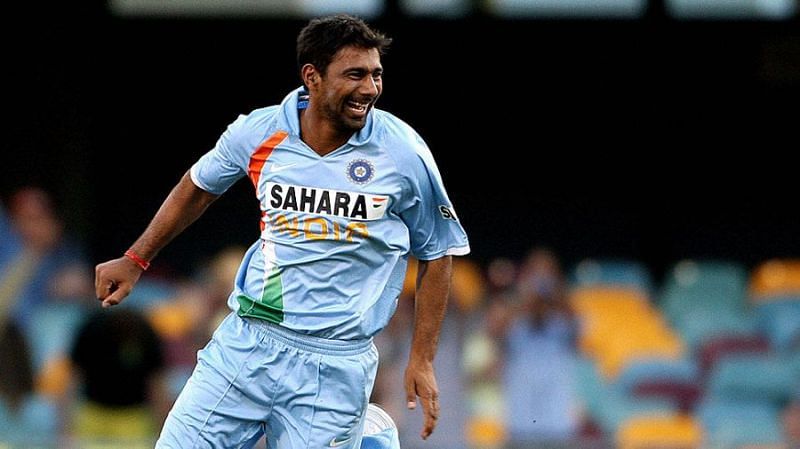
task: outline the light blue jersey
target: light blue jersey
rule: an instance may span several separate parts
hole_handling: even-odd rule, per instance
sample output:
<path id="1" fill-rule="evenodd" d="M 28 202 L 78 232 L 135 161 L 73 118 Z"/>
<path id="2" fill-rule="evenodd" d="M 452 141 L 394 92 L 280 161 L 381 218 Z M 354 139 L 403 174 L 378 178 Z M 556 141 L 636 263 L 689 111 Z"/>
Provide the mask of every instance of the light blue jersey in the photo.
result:
<path id="1" fill-rule="evenodd" d="M 196 447 L 251 447 L 264 434 L 270 448 L 335 447 L 340 449 L 399 448 L 396 427 L 367 432 L 362 443 L 369 401 L 377 370 L 378 354 L 371 337 L 385 326 L 395 310 L 410 253 L 423 260 L 468 253 L 469 243 L 444 190 L 436 165 L 424 142 L 409 126 L 386 112 L 374 109 L 367 117 L 366 125 L 343 146 L 321 157 L 299 139 L 298 90 L 287 96 L 281 105 L 257 110 L 234 121 L 215 146 L 191 168 L 191 178 L 198 187 L 218 195 L 246 175 L 254 185 L 262 213 L 261 238 L 246 252 L 228 303 L 233 311 L 217 329 L 211 341 L 198 355 L 198 364 L 167 418 L 156 448 L 165 449 Z"/>
<path id="2" fill-rule="evenodd" d="M 263 319 L 298 332 L 331 339 L 352 340 L 370 337 L 382 329 L 393 315 L 403 283 L 409 253 L 422 260 L 469 253 L 469 242 L 448 198 L 434 160 L 424 141 L 410 126 L 385 111 L 372 109 L 364 126 L 345 145 L 322 157 L 300 140 L 298 101 L 302 88 L 289 94 L 279 106 L 266 107 L 238 117 L 228 128 L 212 150 L 199 159 L 191 170 L 191 178 L 199 188 L 220 195 L 243 176 L 248 176 L 255 187 L 262 214 L 261 239 L 250 247 L 239 270 L 228 305 L 241 316 Z"/>

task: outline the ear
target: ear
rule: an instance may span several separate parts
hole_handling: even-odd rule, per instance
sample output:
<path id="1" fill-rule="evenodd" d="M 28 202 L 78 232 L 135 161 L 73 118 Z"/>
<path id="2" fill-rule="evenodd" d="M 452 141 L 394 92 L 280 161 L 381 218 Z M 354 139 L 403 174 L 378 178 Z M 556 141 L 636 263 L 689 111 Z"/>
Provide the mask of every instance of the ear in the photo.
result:
<path id="1" fill-rule="evenodd" d="M 317 70 L 312 64 L 305 64 L 301 69 L 301 77 L 303 82 L 309 90 L 315 89 L 320 81 L 321 77 L 320 73 Z"/>

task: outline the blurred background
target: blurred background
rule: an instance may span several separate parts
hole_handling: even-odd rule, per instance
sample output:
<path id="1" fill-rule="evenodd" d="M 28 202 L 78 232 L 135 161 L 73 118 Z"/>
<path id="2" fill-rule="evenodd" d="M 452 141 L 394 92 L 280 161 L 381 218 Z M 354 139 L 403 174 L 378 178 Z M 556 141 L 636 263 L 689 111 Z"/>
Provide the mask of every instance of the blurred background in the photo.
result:
<path id="1" fill-rule="evenodd" d="M 239 183 L 213 205 L 203 218 L 165 249 L 122 309 L 100 313 L 93 297 L 93 265 L 121 254 L 142 231 L 175 182 L 239 114 L 278 102 L 299 83 L 294 56 L 295 35 L 310 17 L 335 12 L 357 13 L 396 40 L 384 60 L 386 88 L 378 106 L 406 119 L 428 141 L 470 241 L 473 254 L 459 260 L 438 360 L 445 415 L 432 443 L 419 440 L 420 416 L 403 411 L 402 371 L 409 338 L 413 289 L 405 290 L 398 313 L 379 341 L 383 362 L 374 396 L 399 423 L 403 448 L 672 447 L 792 447 L 800 441 L 800 214 L 795 197 L 800 64 L 800 7 L 796 0 L 203 0 L 94 0 L 56 5 L 20 4 L 4 12 L 4 141 L 0 165 L 0 447 L 148 447 L 224 308 L 241 249 L 258 237 L 258 206 L 248 183 Z"/>

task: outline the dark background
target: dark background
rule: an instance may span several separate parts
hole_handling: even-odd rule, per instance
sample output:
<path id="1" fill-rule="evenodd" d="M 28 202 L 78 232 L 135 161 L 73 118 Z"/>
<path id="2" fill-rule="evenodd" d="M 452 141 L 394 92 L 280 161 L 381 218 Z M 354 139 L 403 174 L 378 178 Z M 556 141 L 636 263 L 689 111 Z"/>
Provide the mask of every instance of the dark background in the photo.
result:
<path id="1" fill-rule="evenodd" d="M 396 39 L 385 60 L 385 91 L 379 105 L 406 120 L 426 138 L 436 157 L 452 199 L 471 240 L 474 256 L 482 263 L 496 256 L 521 257 L 532 245 L 550 244 L 570 265 L 585 257 L 630 257 L 646 263 L 656 276 L 684 257 L 733 258 L 751 266 L 767 258 L 800 255 L 798 191 L 798 106 L 800 98 L 800 29 L 797 18 L 781 22 L 743 21 L 679 21 L 668 18 L 655 1 L 644 18 L 633 20 L 498 20 L 479 13 L 458 21 L 410 18 L 391 12 L 371 23 Z M 286 92 L 299 85 L 294 58 L 294 38 L 306 21 L 291 19 L 127 19 L 111 17 L 102 1 L 42 11 L 35 7 L 7 16 L 2 39 L 5 58 L 4 143 L 0 158 L 0 198 L 22 185 L 37 184 L 53 191 L 72 231 L 85 241 L 95 262 L 117 256 L 138 236 L 175 182 L 238 114 L 281 101 Z M 249 185 L 242 181 L 218 201 L 203 218 L 162 253 L 159 263 L 188 273 L 200 259 L 231 243 L 249 244 L 258 236 L 258 207 Z"/>

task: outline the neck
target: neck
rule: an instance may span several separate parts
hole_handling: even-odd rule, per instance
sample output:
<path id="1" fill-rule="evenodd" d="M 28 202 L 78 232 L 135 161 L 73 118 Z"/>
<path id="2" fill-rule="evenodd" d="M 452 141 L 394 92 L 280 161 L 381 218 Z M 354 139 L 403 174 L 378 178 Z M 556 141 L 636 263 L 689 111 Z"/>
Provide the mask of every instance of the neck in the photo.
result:
<path id="1" fill-rule="evenodd" d="M 301 140 L 322 157 L 343 145 L 352 137 L 352 132 L 343 132 L 335 128 L 329 120 L 325 120 L 317 111 L 310 107 L 300 111 Z"/>

